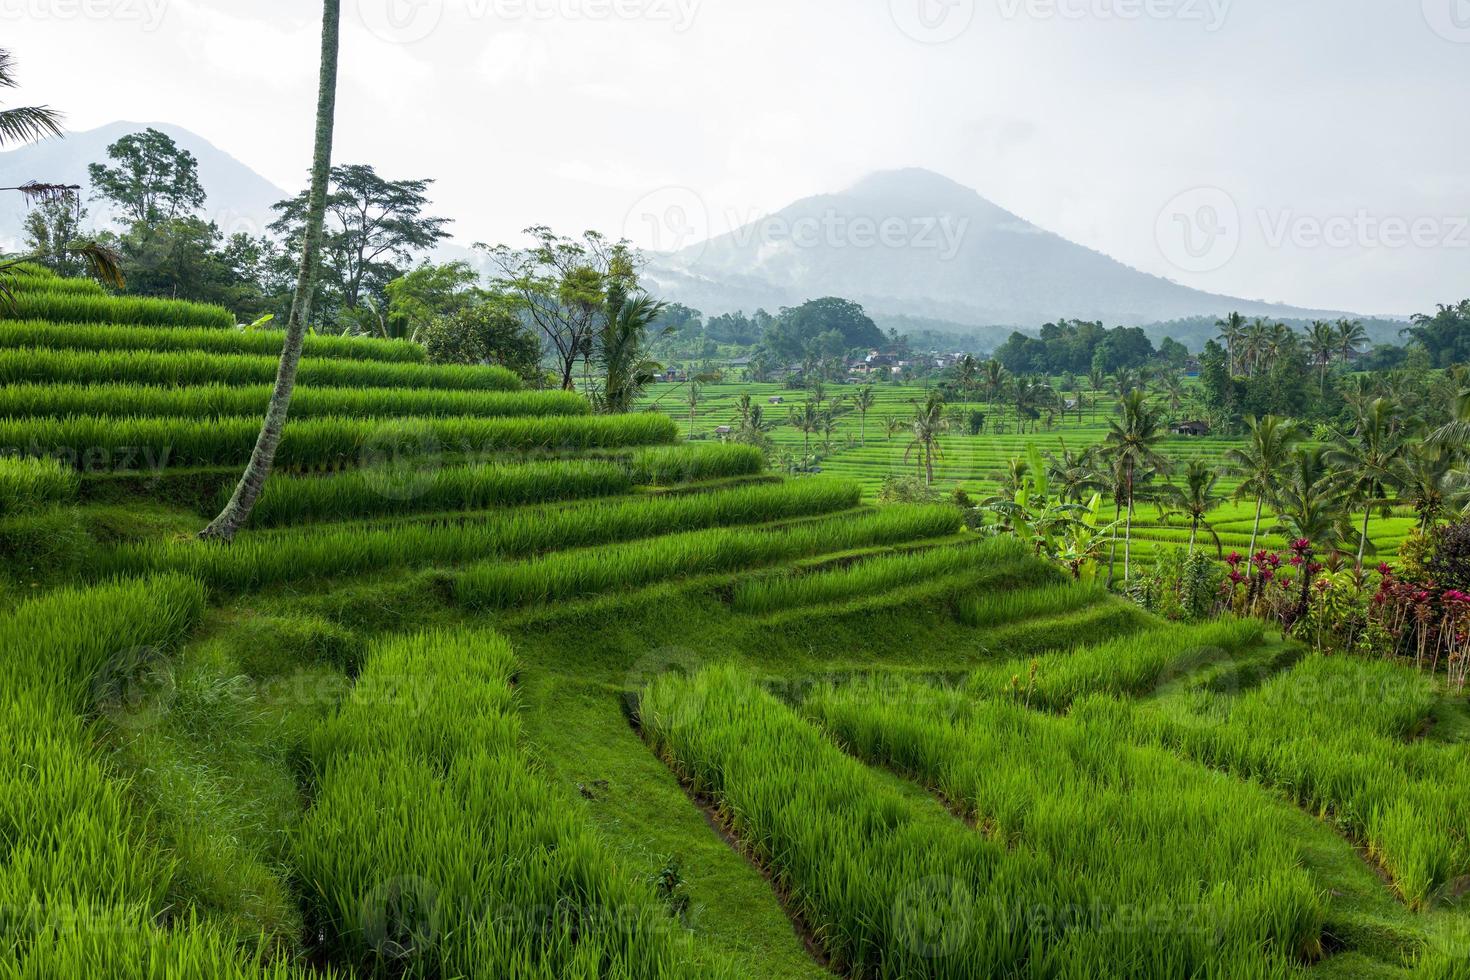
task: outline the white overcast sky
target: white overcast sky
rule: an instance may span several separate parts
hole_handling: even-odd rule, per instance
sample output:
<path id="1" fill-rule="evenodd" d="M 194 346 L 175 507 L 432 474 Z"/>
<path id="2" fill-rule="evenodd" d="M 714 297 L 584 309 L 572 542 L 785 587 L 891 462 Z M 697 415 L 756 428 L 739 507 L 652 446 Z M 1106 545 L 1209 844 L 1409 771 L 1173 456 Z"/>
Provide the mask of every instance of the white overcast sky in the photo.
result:
<path id="1" fill-rule="evenodd" d="M 874 169 L 920 165 L 948 175 L 1034 223 L 1143 269 L 1216 292 L 1359 312 L 1409 313 L 1470 295 L 1470 0 L 345 0 L 336 160 L 371 163 L 389 177 L 434 177 L 437 212 L 453 218 L 457 241 L 503 241 L 532 223 L 646 237 L 636 216 L 666 188 L 689 188 L 703 202 L 715 232 L 814 193 L 842 188 Z M 62 107 L 73 130 L 123 119 L 171 122 L 194 130 L 286 189 L 302 186 L 309 156 L 321 6 L 311 0 L 0 0 L 0 43 L 18 57 L 23 88 L 0 98 Z M 1211 250 L 1181 253 L 1177 234 L 1224 211 L 1237 225 Z M 1332 245 L 1316 240 L 1317 231 L 1344 236 Z"/>

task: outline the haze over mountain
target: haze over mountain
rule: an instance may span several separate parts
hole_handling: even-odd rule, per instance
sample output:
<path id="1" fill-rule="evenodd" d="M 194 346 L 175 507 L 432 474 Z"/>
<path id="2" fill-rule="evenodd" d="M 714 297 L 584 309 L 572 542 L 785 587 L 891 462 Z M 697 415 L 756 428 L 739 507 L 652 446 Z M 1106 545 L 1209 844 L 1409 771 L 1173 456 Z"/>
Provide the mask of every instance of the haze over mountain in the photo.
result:
<path id="1" fill-rule="evenodd" d="M 911 316 L 970 326 L 1015 326 L 1031 329 L 1058 316 L 1133 325 L 1240 311 L 1246 315 L 1285 318 L 1322 317 L 1338 314 L 1206 293 L 1139 271 L 1031 224 L 954 181 L 925 169 L 877 172 L 843 192 L 809 197 L 733 232 L 654 258 L 649 273 L 660 294 L 713 314 L 762 306 L 771 310 L 829 294 L 854 299 L 876 316 Z"/>
<path id="2" fill-rule="evenodd" d="M 226 235 L 243 231 L 259 236 L 274 217 L 271 206 L 291 195 L 199 135 L 181 127 L 165 123 L 117 121 L 91 130 L 66 134 L 64 138 L 41 140 L 0 154 L 0 186 L 17 186 L 31 180 L 82 185 L 92 223 L 100 225 L 111 220 L 111 210 L 105 202 L 90 200 L 88 169 L 90 163 L 107 162 L 107 148 L 123 136 L 153 128 L 165 133 L 197 158 L 200 181 L 208 196 L 204 216 L 215 221 Z M 0 240 L 10 244 L 18 240 L 27 205 L 14 193 L 0 199 Z"/>

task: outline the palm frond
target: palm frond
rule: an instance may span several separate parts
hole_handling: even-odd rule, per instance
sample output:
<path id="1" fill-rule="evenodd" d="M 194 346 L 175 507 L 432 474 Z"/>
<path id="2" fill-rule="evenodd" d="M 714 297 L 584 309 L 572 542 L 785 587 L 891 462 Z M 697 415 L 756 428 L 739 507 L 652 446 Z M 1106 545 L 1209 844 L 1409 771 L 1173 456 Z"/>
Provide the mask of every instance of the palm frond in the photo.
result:
<path id="1" fill-rule="evenodd" d="M 58 111 L 43 106 L 39 107 L 20 107 L 0 111 L 0 145 L 13 142 L 27 142 L 53 136 L 60 136 L 64 133 L 61 124 L 62 116 Z"/>

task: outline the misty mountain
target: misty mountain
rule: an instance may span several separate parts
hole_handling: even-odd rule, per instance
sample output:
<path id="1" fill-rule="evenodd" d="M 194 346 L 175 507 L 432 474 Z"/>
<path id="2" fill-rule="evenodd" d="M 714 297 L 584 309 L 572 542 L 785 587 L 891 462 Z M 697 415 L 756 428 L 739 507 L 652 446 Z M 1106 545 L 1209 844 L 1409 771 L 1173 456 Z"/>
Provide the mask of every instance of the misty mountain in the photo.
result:
<path id="1" fill-rule="evenodd" d="M 927 170 L 908 169 L 875 173 L 844 192 L 805 198 L 766 218 L 716 238 L 653 259 L 647 273 L 660 294 L 711 314 L 764 307 L 771 311 L 822 296 L 839 296 L 861 302 L 876 319 L 902 316 L 951 323 L 955 331 L 1012 326 L 1029 331 L 1060 317 L 1136 326 L 1239 311 L 1249 316 L 1310 319 L 1343 315 L 1210 294 L 1132 268 L 1029 223 L 952 180 Z M 974 331 L 993 338 L 996 330 Z"/>
<path id="2" fill-rule="evenodd" d="M 243 231 L 259 236 L 274 217 L 270 206 L 291 196 L 235 158 L 187 129 L 169 124 L 119 121 L 90 130 L 28 144 L 0 154 L 0 186 L 17 186 L 31 180 L 82 185 L 85 204 L 95 225 L 106 225 L 113 217 L 106 202 L 90 200 L 88 165 L 107 161 L 107 147 L 122 137 L 151 127 L 165 133 L 197 158 L 200 181 L 208 196 L 203 216 L 216 222 L 225 235 Z M 13 193 L 0 200 L 0 242 L 18 242 L 27 206 L 20 195 Z"/>

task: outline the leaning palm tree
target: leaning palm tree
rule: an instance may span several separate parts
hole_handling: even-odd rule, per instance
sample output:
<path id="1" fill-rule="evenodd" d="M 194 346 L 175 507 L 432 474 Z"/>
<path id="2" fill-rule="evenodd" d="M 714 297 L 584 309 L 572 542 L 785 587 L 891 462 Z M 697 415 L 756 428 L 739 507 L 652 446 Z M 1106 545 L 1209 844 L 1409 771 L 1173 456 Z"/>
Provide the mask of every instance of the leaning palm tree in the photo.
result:
<path id="1" fill-rule="evenodd" d="M 1109 431 L 1104 438 L 1102 452 L 1111 459 L 1121 478 L 1122 501 L 1126 508 L 1124 548 L 1125 558 L 1125 581 L 1131 580 L 1131 529 L 1138 489 L 1145 476 L 1157 471 L 1168 471 L 1169 461 L 1154 448 L 1163 434 L 1157 412 L 1150 406 L 1143 390 L 1134 389 L 1119 401 L 1118 418 L 1109 422 Z"/>
<path id="2" fill-rule="evenodd" d="M 1368 544 L 1369 525 L 1374 506 L 1387 507 L 1383 496 L 1388 490 L 1400 488 L 1410 479 L 1406 460 L 1410 434 L 1416 429 L 1411 420 L 1406 423 L 1396 402 L 1382 397 L 1373 401 L 1362 415 L 1351 434 L 1338 433 L 1333 448 L 1327 453 L 1327 462 L 1336 472 L 1336 485 L 1350 502 L 1363 505 L 1364 515 L 1356 563 L 1361 570 Z"/>
<path id="3" fill-rule="evenodd" d="M 231 541 L 249 516 L 269 476 L 287 419 L 318 277 L 333 144 L 340 27 L 340 0 L 324 0 L 318 110 L 316 115 L 314 157 L 299 275 L 286 329 L 283 350 L 264 423 L 243 476 L 221 514 L 199 534 L 201 538 Z"/>
<path id="4" fill-rule="evenodd" d="M 944 414 L 944 402 L 937 393 L 931 393 L 925 403 L 917 406 L 911 428 L 913 439 L 905 454 L 905 462 L 916 453 L 928 486 L 932 486 L 934 481 L 934 461 L 935 457 L 944 458 L 940 438 L 949 426 Z"/>
<path id="5" fill-rule="evenodd" d="M 1249 436 L 1245 448 L 1231 449 L 1226 455 L 1227 465 L 1242 478 L 1233 496 L 1233 500 L 1255 499 L 1256 507 L 1249 552 L 1254 555 L 1265 503 L 1273 498 L 1280 486 L 1281 472 L 1288 460 L 1291 449 L 1299 435 L 1296 425 L 1293 421 L 1268 415 L 1260 419 L 1248 418 Z"/>
<path id="6" fill-rule="evenodd" d="M 1220 477 L 1218 471 L 1204 460 L 1191 460 L 1184 473 L 1182 485 L 1165 488 L 1164 500 L 1178 509 L 1190 523 L 1189 555 L 1194 555 L 1198 533 L 1202 528 L 1209 534 L 1217 549 L 1217 556 L 1223 556 L 1223 546 L 1220 538 L 1207 516 L 1221 505 L 1225 498 L 1215 493 Z"/>
<path id="7" fill-rule="evenodd" d="M 866 416 L 876 403 L 876 395 L 871 385 L 866 385 L 859 388 L 853 398 L 853 405 L 860 414 L 860 420 L 861 445 L 866 448 Z"/>

